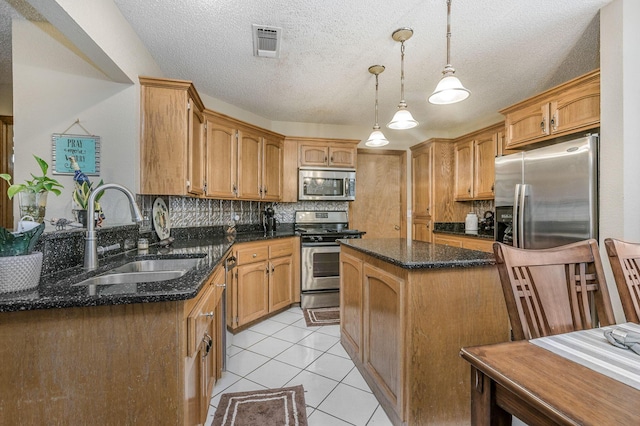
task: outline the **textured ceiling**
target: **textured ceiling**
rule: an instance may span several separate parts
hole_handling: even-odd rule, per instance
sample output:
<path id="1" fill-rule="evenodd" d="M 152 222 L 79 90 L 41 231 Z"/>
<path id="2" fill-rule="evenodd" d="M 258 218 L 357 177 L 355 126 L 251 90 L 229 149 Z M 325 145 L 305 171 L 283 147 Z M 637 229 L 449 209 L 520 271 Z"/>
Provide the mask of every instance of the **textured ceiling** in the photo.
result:
<path id="1" fill-rule="evenodd" d="M 599 25 L 598 10 L 612 0 L 547 0 L 525 1 L 503 0 L 452 0 L 451 60 L 457 75 L 472 93 L 470 98 L 458 104 L 443 106 L 429 105 L 426 98 L 436 86 L 446 61 L 446 0 L 406 0 L 399 2 L 384 0 L 304 0 L 299 1 L 281 0 L 240 1 L 234 0 L 114 0 L 116 4 L 137 33 L 167 77 L 192 80 L 198 91 L 273 121 L 348 125 L 370 127 L 374 124 L 374 78 L 367 70 L 370 65 L 381 64 L 387 68 L 380 76 L 380 125 L 390 141 L 402 132 L 384 127 L 395 111 L 400 98 L 400 44 L 392 40 L 391 33 L 399 27 L 412 27 L 415 35 L 405 43 L 405 100 L 423 132 L 446 135 L 472 129 L 477 123 L 490 124 L 500 119 L 499 110 L 533 94 L 597 67 L 599 60 Z M 254 57 L 252 53 L 252 23 L 283 28 L 279 59 Z"/>

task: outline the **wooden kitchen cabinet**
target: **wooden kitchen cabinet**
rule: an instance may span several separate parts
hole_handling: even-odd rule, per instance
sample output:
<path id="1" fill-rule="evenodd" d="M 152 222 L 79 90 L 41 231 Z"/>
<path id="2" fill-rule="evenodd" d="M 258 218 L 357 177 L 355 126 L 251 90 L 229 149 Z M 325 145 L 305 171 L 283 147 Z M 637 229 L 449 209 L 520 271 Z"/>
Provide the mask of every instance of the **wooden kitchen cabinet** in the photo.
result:
<path id="1" fill-rule="evenodd" d="M 284 141 L 283 136 L 251 126 L 227 116 L 206 109 L 206 148 L 207 152 L 206 183 L 206 196 L 215 198 L 266 201 L 280 201 L 282 196 Z"/>
<path id="2" fill-rule="evenodd" d="M 495 158 L 498 154 L 498 142 L 502 139 L 503 123 L 494 125 L 460 137 L 455 144 L 455 174 L 454 197 L 456 201 L 481 200 L 494 200 L 495 172 Z"/>
<path id="3" fill-rule="evenodd" d="M 470 424 L 469 394 L 471 387 L 469 369 L 459 357 L 460 347 L 503 342 L 509 340 L 509 324 L 497 270 L 494 266 L 433 268 L 415 269 L 404 268 L 345 245 L 341 245 L 341 299 L 341 342 L 393 425 L 421 425 Z"/>
<path id="4" fill-rule="evenodd" d="M 238 244 L 234 251 L 237 263 L 231 286 L 228 310 L 231 314 L 228 325 L 232 330 L 236 330 L 289 306 L 294 303 L 299 302 L 299 280 L 299 267 L 295 266 L 299 263 L 299 238 L 295 237 L 264 241 Z"/>
<path id="5" fill-rule="evenodd" d="M 185 300 L 33 310 L 1 313 L 0 337 L 11 344 L 0 349 L 2 386 L 2 411 L 0 425 L 33 425 L 51 423 L 70 425 L 116 425 L 135 424 L 204 425 L 214 383 L 221 375 L 221 298 L 224 281 L 224 270 L 221 264 L 215 268 L 194 298 Z"/>
<path id="6" fill-rule="evenodd" d="M 141 137 L 140 141 L 141 157 L 140 177 L 141 181 L 140 190 L 142 194 L 185 195 L 200 195 L 204 193 L 205 180 L 204 173 L 204 119 L 203 114 L 204 106 L 193 85 L 187 81 L 140 77 L 141 91 Z"/>
<path id="7" fill-rule="evenodd" d="M 412 174 L 412 238 L 417 240 L 430 242 L 433 222 L 453 222 L 459 217 L 464 217 L 466 209 L 459 203 L 455 203 L 453 191 L 454 187 L 454 145 L 450 139 L 430 139 L 412 147 L 411 148 Z"/>
<path id="8" fill-rule="evenodd" d="M 434 234 L 433 243 L 462 248 L 486 252 L 493 253 L 493 240 L 473 237 L 469 237 L 446 234 Z"/>
<path id="9" fill-rule="evenodd" d="M 299 160 L 299 166 L 304 167 L 329 167 L 350 168 L 355 169 L 357 162 L 357 144 L 361 141 L 355 140 L 327 139 L 305 138 L 304 139 L 296 138 L 298 140 Z"/>
<path id="10" fill-rule="evenodd" d="M 500 111 L 505 116 L 506 132 L 506 140 L 505 147 L 509 149 L 519 149 L 531 144 L 566 135 L 595 128 L 600 125 L 600 70 L 598 69 L 569 81 Z"/>

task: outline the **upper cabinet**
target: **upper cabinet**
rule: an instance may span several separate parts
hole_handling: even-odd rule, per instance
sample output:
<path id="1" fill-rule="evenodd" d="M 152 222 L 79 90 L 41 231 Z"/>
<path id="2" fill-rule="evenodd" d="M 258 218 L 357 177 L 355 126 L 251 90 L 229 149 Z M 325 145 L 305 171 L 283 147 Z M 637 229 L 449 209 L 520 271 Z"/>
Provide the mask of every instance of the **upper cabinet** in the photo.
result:
<path id="1" fill-rule="evenodd" d="M 505 148 L 509 149 L 520 148 L 530 144 L 597 127 L 600 123 L 600 70 L 595 70 L 503 110 L 499 112 L 505 115 L 506 123 L 506 139 Z"/>
<path id="2" fill-rule="evenodd" d="M 140 77 L 141 89 L 141 161 L 140 174 L 141 182 L 140 189 L 142 194 L 185 195 L 200 195 L 204 193 L 204 131 L 203 104 L 193 85 L 187 81 Z"/>
<path id="3" fill-rule="evenodd" d="M 494 198 L 495 175 L 495 158 L 498 154 L 498 147 L 502 144 L 504 125 L 500 123 L 461 137 L 456 141 L 454 150 L 455 156 L 455 174 L 454 197 L 456 201 L 479 200 L 490 200 Z"/>
<path id="4" fill-rule="evenodd" d="M 314 139 L 306 139 L 299 142 L 299 166 L 304 167 L 333 167 L 356 168 L 357 145 L 360 141 L 350 140 Z"/>
<path id="5" fill-rule="evenodd" d="M 206 109 L 206 147 L 207 153 L 206 172 L 206 196 L 227 199 L 277 201 L 281 200 L 282 190 L 283 156 L 284 146 L 283 136 L 253 127 L 221 114 Z"/>

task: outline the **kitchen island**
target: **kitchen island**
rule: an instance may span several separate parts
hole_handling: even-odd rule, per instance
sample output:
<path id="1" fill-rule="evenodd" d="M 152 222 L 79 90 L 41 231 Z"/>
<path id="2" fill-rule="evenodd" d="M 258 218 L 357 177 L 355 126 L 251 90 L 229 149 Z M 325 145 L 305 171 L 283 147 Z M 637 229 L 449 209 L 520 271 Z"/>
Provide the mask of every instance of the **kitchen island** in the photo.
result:
<path id="1" fill-rule="evenodd" d="M 195 425 L 203 423 L 207 413 L 211 391 L 222 367 L 222 293 L 226 280 L 224 261 L 232 252 L 236 243 L 295 239 L 291 231 L 272 234 L 254 233 L 178 239 L 168 248 L 150 247 L 147 254 L 140 254 L 135 250 L 101 259 L 98 270 L 86 271 L 78 266 L 42 276 L 39 286 L 31 291 L 0 294 L 0 339 L 5 343 L 0 350 L 0 425 L 31 424 L 92 424 L 109 425 L 142 424 Z M 164 281 L 90 286 L 74 284 L 133 261 L 167 259 L 197 258 L 197 265 L 179 278 Z"/>
<path id="2" fill-rule="evenodd" d="M 509 341 L 509 322 L 498 274 L 492 254 L 478 251 L 402 239 L 341 239 L 340 271 L 341 281 L 341 342 L 391 420 L 395 425 L 470 424 L 470 368 L 458 355 L 461 347 Z"/>

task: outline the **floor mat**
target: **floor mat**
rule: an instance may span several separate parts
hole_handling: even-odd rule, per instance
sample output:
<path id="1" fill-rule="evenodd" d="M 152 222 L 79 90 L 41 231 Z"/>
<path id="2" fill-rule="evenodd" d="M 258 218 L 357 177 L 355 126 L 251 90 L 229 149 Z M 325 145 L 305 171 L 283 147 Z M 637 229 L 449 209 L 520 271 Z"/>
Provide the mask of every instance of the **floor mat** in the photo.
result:
<path id="1" fill-rule="evenodd" d="M 332 325 L 336 325 L 340 324 L 340 307 L 330 307 L 328 308 L 315 308 L 303 309 L 304 316 L 306 323 L 307 327 L 317 326 Z"/>

